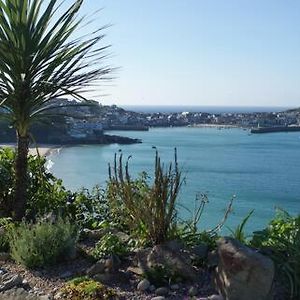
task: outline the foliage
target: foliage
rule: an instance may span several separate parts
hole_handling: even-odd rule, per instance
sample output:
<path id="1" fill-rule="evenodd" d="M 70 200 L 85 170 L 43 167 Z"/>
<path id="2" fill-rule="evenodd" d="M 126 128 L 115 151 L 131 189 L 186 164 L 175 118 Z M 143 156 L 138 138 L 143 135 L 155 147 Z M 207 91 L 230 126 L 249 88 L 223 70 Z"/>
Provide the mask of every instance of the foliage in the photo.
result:
<path id="1" fill-rule="evenodd" d="M 184 279 L 183 276 L 185 274 L 179 274 L 173 270 L 173 269 L 168 266 L 164 265 L 157 265 L 148 270 L 144 275 L 150 282 L 157 286 L 161 286 L 168 285 L 173 283 L 182 281 Z"/>
<path id="2" fill-rule="evenodd" d="M 224 225 L 232 209 L 233 202 L 235 197 L 232 197 L 227 208 L 226 208 L 223 219 L 213 228 L 208 230 L 199 230 L 199 221 L 200 221 L 208 201 L 209 203 L 207 194 L 197 194 L 195 201 L 194 211 L 190 211 L 192 217 L 187 220 L 182 220 L 176 228 L 173 234 L 176 238 L 180 240 L 188 247 L 203 244 L 207 245 L 210 250 L 214 250 L 216 247 L 216 242 L 219 237 L 220 230 Z"/>
<path id="3" fill-rule="evenodd" d="M 95 259 L 99 260 L 99 259 L 113 255 L 117 255 L 117 256 L 121 257 L 127 254 L 129 250 L 126 244 L 116 235 L 112 233 L 107 233 L 97 242 L 94 249 L 93 250 L 92 255 Z"/>
<path id="4" fill-rule="evenodd" d="M 263 249 L 267 247 L 272 250 L 271 257 L 275 262 L 280 279 L 285 275 L 285 277 L 288 282 L 291 299 L 299 299 L 300 293 L 300 215 L 293 217 L 286 212 L 279 209 L 274 219 L 270 221 L 268 227 L 261 231 L 255 232 L 254 233 L 251 243 L 252 246 Z"/>
<path id="5" fill-rule="evenodd" d="M 79 12 L 84 0 L 73 0 L 71 5 L 60 14 L 63 1 L 59 0 L 53 0 L 45 2 L 40 0 L 2 0 L 0 4 L 0 54 L 1 58 L 0 65 L 0 99 L 1 117 L 5 118 L 16 131 L 17 139 L 17 154 L 15 158 L 15 190 L 14 205 L 10 207 L 16 220 L 21 220 L 25 215 L 27 199 L 27 159 L 31 128 L 33 123 L 53 114 L 53 109 L 58 106 L 54 99 L 67 95 L 72 97 L 81 102 L 86 100 L 82 93 L 89 91 L 92 84 L 97 85 L 100 80 L 107 80 L 107 74 L 112 70 L 108 67 L 103 65 L 103 61 L 107 47 L 100 44 L 104 36 L 101 31 L 103 27 L 78 37 L 78 27 L 82 25 L 85 18 L 79 18 Z"/>
<path id="6" fill-rule="evenodd" d="M 83 189 L 73 195 L 72 199 L 68 208 L 68 212 L 77 223 L 83 228 L 95 229 L 101 227 L 105 221 L 110 221 L 109 208 L 105 196 L 105 191 L 100 188 L 99 186 L 95 186 L 91 192 L 87 189 Z"/>
<path id="7" fill-rule="evenodd" d="M 7 232 L 10 228 L 12 225 L 12 220 L 9 218 L 0 218 L 0 252 L 7 252 L 9 249 L 9 240 Z"/>
<path id="8" fill-rule="evenodd" d="M 118 160 L 115 154 L 114 166 L 109 168 L 109 179 L 107 195 L 110 206 L 114 215 L 120 216 L 131 232 L 140 233 L 146 236 L 148 240 L 153 244 L 158 244 L 163 242 L 170 238 L 170 234 L 176 224 L 177 211 L 176 210 L 176 202 L 180 189 L 182 183 L 181 174 L 178 167 L 176 148 L 175 153 L 174 164 L 170 163 L 166 168 L 161 161 L 157 151 L 155 158 L 155 169 L 153 183 L 149 183 L 147 174 L 143 173 L 137 180 L 132 179 L 129 173 L 129 158 L 124 167 L 123 162 L 122 153 Z"/>
<path id="9" fill-rule="evenodd" d="M 63 220 L 62 218 L 58 218 L 54 223 L 48 220 L 41 220 L 36 223 L 27 223 L 23 222 L 13 227 L 9 232 L 9 237 L 11 253 L 12 258 L 17 262 L 22 264 L 30 268 L 40 267 L 56 263 L 60 260 L 66 258 L 74 251 L 78 236 L 77 227 L 67 220 Z"/>
<path id="10" fill-rule="evenodd" d="M 245 233 L 245 226 L 249 219 L 252 215 L 254 212 L 254 210 L 251 210 L 242 221 L 234 230 L 230 229 L 229 229 L 231 233 L 233 238 L 234 238 L 242 243 L 246 244 L 247 242 L 247 237 Z"/>
<path id="11" fill-rule="evenodd" d="M 28 167 L 27 178 L 28 182 L 27 187 L 27 194 L 28 200 L 26 208 L 26 217 L 29 219 L 33 219 L 39 216 L 41 216 L 50 212 L 58 212 L 65 208 L 70 195 L 69 191 L 66 191 L 62 184 L 62 181 L 54 177 L 46 168 L 46 159 L 43 157 L 28 155 Z M 9 209 L 6 208 L 13 204 L 14 190 L 14 182 L 15 172 L 14 167 L 15 151 L 9 148 L 2 148 L 0 151 L 0 209 L 6 217 L 9 213 Z"/>
<path id="12" fill-rule="evenodd" d="M 108 300 L 113 300 L 120 299 L 115 291 L 111 289 L 106 287 L 100 283 L 90 279 L 87 277 L 80 277 L 72 280 L 73 281 L 68 282 L 66 286 L 61 290 L 63 299 L 75 300 L 79 300 L 83 299 L 88 300 L 95 300 L 99 299 Z"/>

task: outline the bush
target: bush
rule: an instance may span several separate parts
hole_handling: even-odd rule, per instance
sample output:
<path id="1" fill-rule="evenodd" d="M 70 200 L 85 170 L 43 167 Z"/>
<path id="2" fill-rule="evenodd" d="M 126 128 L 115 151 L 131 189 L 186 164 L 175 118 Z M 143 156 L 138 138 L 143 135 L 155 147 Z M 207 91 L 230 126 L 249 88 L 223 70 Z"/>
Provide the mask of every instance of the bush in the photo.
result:
<path id="1" fill-rule="evenodd" d="M 101 299 L 106 300 L 114 300 L 119 299 L 115 291 L 111 289 L 106 287 L 100 283 L 90 279 L 86 277 L 79 277 L 81 278 L 76 278 L 71 281 L 61 290 L 63 299 L 67 299 L 74 300 L 78 299 L 93 300 Z"/>
<path id="2" fill-rule="evenodd" d="M 107 233 L 98 241 L 92 253 L 92 256 L 97 260 L 98 260 L 105 257 L 113 255 L 117 255 L 121 257 L 127 254 L 129 250 L 124 242 L 121 241 L 119 237 L 114 234 L 110 233 Z"/>
<path id="3" fill-rule="evenodd" d="M 67 203 L 71 195 L 70 192 L 66 191 L 62 184 L 62 181 L 53 176 L 46 168 L 46 159 L 43 157 L 28 155 L 27 192 L 27 196 L 28 198 L 26 210 L 26 219 L 33 219 L 53 211 L 62 213 L 61 211 L 65 209 Z M 15 172 L 14 168 L 15 154 L 15 150 L 8 148 L 0 149 L 0 211 L 2 212 L 2 216 L 9 216 L 12 209 L 13 198 L 15 193 Z"/>
<path id="4" fill-rule="evenodd" d="M 8 231 L 12 225 L 12 222 L 10 218 L 0 218 L 0 252 L 5 252 L 9 251 L 9 244 Z"/>
<path id="5" fill-rule="evenodd" d="M 161 161 L 157 151 L 155 158 L 155 169 L 153 183 L 149 183 L 147 174 L 143 173 L 138 179 L 134 180 L 130 177 L 128 159 L 124 167 L 121 154 L 118 160 L 115 154 L 114 168 L 109 167 L 109 179 L 107 195 L 110 206 L 113 214 L 123 221 L 125 226 L 133 233 L 139 234 L 153 244 L 158 244 L 162 243 L 170 238 L 170 234 L 176 226 L 177 215 L 176 202 L 180 189 L 182 183 L 181 174 L 178 167 L 176 148 L 175 155 L 174 164 L 170 164 L 165 168 Z"/>
<path id="6" fill-rule="evenodd" d="M 286 211 L 278 210 L 275 218 L 271 220 L 267 228 L 261 231 L 255 232 L 251 241 L 251 245 L 257 248 L 268 248 L 272 251 L 271 257 L 274 261 L 280 278 L 284 278 L 288 285 L 291 299 L 299 299 L 300 293 L 300 215 L 296 217 L 290 216 Z"/>
<path id="7" fill-rule="evenodd" d="M 83 228 L 95 229 L 98 228 L 103 221 L 109 220 L 109 208 L 105 196 L 105 191 L 100 188 L 99 186 L 95 186 L 91 192 L 87 189 L 83 189 L 73 195 L 73 199 L 71 200 L 68 208 L 68 212 L 77 223 Z"/>
<path id="8" fill-rule="evenodd" d="M 53 264 L 69 256 L 74 251 L 78 236 L 78 232 L 76 226 L 70 223 L 70 221 L 64 221 L 61 217 L 55 222 L 50 222 L 47 220 L 42 220 L 36 223 L 37 224 L 23 222 L 19 225 L 14 226 L 9 232 L 9 237 L 11 253 L 12 258 L 17 262 L 31 268 L 41 267 Z"/>

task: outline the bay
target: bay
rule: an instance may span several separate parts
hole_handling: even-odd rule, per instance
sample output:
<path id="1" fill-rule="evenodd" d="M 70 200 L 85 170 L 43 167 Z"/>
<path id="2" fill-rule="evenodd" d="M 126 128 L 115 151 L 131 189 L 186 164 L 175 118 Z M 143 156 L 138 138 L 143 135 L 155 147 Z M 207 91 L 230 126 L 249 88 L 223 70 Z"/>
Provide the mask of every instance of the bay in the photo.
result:
<path id="1" fill-rule="evenodd" d="M 130 169 L 135 176 L 145 170 L 152 177 L 155 154 L 155 145 L 165 163 L 172 161 L 175 146 L 178 152 L 178 160 L 186 179 L 180 197 L 179 215 L 184 219 L 189 218 L 194 210 L 196 194 L 206 193 L 209 200 L 199 226 L 206 229 L 214 226 L 222 219 L 225 209 L 230 199 L 235 195 L 233 210 L 225 225 L 232 228 L 237 225 L 250 210 L 256 209 L 247 226 L 249 232 L 260 229 L 266 225 L 268 221 L 274 214 L 276 206 L 282 208 L 293 214 L 300 213 L 300 132 L 295 132 L 254 135 L 242 129 L 192 128 L 182 128 L 160 128 L 152 129 L 148 132 L 112 132 L 112 134 L 123 135 L 144 140 L 142 144 L 126 145 L 99 145 L 68 147 L 64 148 L 57 154 L 52 154 L 49 158 L 52 163 L 51 171 L 58 177 L 63 179 L 65 186 L 74 191 L 82 187 L 92 188 L 96 183 L 104 186 L 108 176 L 108 163 L 113 161 L 114 153 L 122 152 L 124 157 L 133 156 L 130 160 Z"/>

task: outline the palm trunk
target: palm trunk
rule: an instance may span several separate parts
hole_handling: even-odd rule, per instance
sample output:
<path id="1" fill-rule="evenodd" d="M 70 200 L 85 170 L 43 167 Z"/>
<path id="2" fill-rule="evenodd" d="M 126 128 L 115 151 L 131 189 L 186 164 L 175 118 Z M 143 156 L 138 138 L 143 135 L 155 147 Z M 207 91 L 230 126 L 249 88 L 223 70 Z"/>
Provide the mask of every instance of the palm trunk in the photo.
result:
<path id="1" fill-rule="evenodd" d="M 14 218 L 19 221 L 25 216 L 26 204 L 27 178 L 27 165 L 28 167 L 27 158 L 28 154 L 29 140 L 28 136 L 21 136 L 17 132 L 17 150 L 15 164 L 15 193 L 14 214 Z"/>

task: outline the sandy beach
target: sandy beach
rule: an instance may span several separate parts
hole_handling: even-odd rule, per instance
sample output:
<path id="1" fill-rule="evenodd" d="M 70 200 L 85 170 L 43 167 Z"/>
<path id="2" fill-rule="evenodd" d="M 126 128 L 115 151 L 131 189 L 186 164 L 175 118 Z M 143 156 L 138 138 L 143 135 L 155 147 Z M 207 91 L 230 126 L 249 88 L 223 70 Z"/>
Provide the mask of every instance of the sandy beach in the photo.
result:
<path id="1" fill-rule="evenodd" d="M 62 146 L 60 145 L 40 145 L 42 146 L 38 146 L 38 151 L 41 156 L 47 156 L 56 151 L 60 151 L 58 150 L 62 148 Z M 29 152 L 30 155 L 37 155 L 37 151 L 36 147 L 30 147 Z M 7 147 L 14 148 L 17 146 L 14 144 L 0 144 L 0 148 L 5 148 Z"/>

